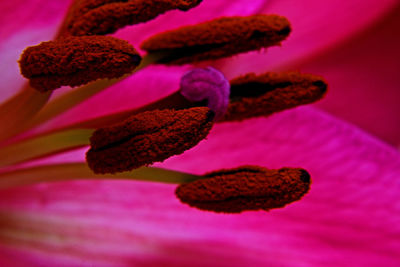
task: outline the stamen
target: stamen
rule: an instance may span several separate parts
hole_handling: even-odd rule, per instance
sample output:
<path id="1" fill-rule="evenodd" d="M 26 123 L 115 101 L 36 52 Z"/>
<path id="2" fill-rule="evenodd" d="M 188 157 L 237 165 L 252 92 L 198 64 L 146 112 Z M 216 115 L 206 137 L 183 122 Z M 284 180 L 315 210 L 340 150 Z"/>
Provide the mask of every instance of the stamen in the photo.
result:
<path id="1" fill-rule="evenodd" d="M 22 75 L 30 80 L 31 86 L 40 91 L 44 92 L 58 88 L 65 85 L 72 86 L 78 86 L 98 79 L 107 78 L 117 78 L 133 71 L 139 65 L 141 58 L 134 48 L 128 42 L 109 36 L 85 36 L 81 37 L 70 37 L 42 43 L 39 45 L 27 48 L 23 53 L 20 60 L 20 66 Z"/>
<path id="2" fill-rule="evenodd" d="M 230 87 L 229 81 L 224 76 L 221 72 L 211 67 L 208 67 L 203 69 L 197 68 L 186 73 L 182 78 L 180 84 L 180 92 L 187 100 L 194 102 L 206 101 L 207 105 L 215 114 L 215 120 L 220 119 L 226 111 L 229 103 Z"/>
<path id="3" fill-rule="evenodd" d="M 183 64 L 231 56 L 240 53 L 246 52 L 277 45 L 287 37 L 291 30 L 289 22 L 286 18 L 275 15 L 255 15 L 247 17 L 224 17 L 196 25 L 186 26 L 170 31 L 158 34 L 146 40 L 142 43 L 141 48 L 150 53 L 159 52 L 166 52 L 172 55 L 159 61 L 160 63 L 173 64 Z"/>
<path id="4" fill-rule="evenodd" d="M 24 140 L 20 141 L 20 142 L 3 147 L 0 151 L 0 167 L 14 164 L 40 157 L 47 156 L 66 151 L 89 145 L 89 139 L 94 130 L 90 129 L 75 129 L 42 135 Z"/>
<path id="5" fill-rule="evenodd" d="M 68 163 L 66 164 L 59 164 L 39 166 L 1 173 L 0 176 L 0 189 L 5 189 L 13 187 L 34 184 L 42 182 L 48 182 L 67 181 L 83 179 L 94 179 L 98 180 L 103 179 L 115 179 L 119 180 L 123 179 L 130 180 L 136 180 L 150 182 L 156 182 L 177 184 L 201 179 L 202 177 L 186 173 L 158 168 L 150 167 L 143 167 L 130 172 L 125 172 L 111 175 L 111 174 L 102 175 L 94 174 L 85 163 Z"/>
<path id="6" fill-rule="evenodd" d="M 274 113 L 306 104 L 312 103 L 323 98 L 327 90 L 327 83 L 322 77 L 314 75 L 295 72 L 273 73 L 269 72 L 261 75 L 249 74 L 242 76 L 231 81 L 231 87 L 230 102 L 227 112 L 221 121 L 239 121 L 253 117 L 262 116 L 268 116 Z"/>
<path id="7" fill-rule="evenodd" d="M 61 30 L 61 35 L 67 34 L 76 36 L 91 35 L 100 35 L 112 33 L 128 25 L 133 25 L 151 20 L 164 13 L 170 10 L 178 9 L 184 11 L 186 11 L 200 4 L 202 0 L 154 0 L 150 1 L 142 0 L 76 0 L 72 3 L 64 24 Z"/>
<path id="8" fill-rule="evenodd" d="M 173 109 L 177 110 L 186 109 L 194 107 L 193 103 L 189 101 L 184 97 L 177 91 L 165 97 L 160 99 L 141 107 L 137 108 L 133 108 L 118 112 L 116 112 L 74 123 L 55 129 L 49 130 L 52 132 L 57 131 L 61 131 L 70 129 L 89 128 L 99 128 L 118 123 L 134 115 L 136 115 L 146 111 L 169 109 Z M 54 113 L 59 113 L 57 107 L 52 101 L 49 105 L 53 106 L 51 110 L 45 108 L 46 114 L 41 112 L 32 120 L 35 122 L 42 119 L 46 119 Z"/>
<path id="9" fill-rule="evenodd" d="M 26 123 L 30 122 L 32 118 L 38 113 L 47 102 L 51 96 L 51 92 L 44 93 L 40 93 L 29 86 L 27 84 L 19 93 L 7 101 L 0 105 L 0 143 L 8 138 L 13 136 L 23 130 Z"/>
<path id="10" fill-rule="evenodd" d="M 179 111 L 169 110 L 158 110 L 146 112 L 136 115 L 119 124 L 112 126 L 96 130 L 90 139 L 91 145 L 90 149 L 86 154 L 86 158 L 90 168 L 96 173 L 115 173 L 130 170 L 164 160 L 174 155 L 180 154 L 196 145 L 207 136 L 213 124 L 212 121 L 214 116 L 212 111 L 206 107 L 199 107 Z"/>
<path id="11" fill-rule="evenodd" d="M 164 56 L 160 54 L 154 55 L 155 54 L 145 56 L 138 67 L 134 69 L 133 73 L 128 73 L 119 78 L 109 79 L 104 79 L 95 81 L 71 91 L 53 100 L 46 105 L 33 119 L 29 121 L 29 125 L 27 125 L 26 129 L 31 128 L 47 121 L 53 118 L 67 110 L 74 107 L 105 89 L 129 77 L 133 74 L 156 62 L 160 58 Z M 86 126 L 82 126 L 82 128 L 87 128 Z M 93 128 L 90 125 L 89 128 Z M 99 128 L 94 126 L 93 126 L 95 128 Z M 122 120 L 128 117 L 123 118 Z"/>
<path id="12" fill-rule="evenodd" d="M 244 166 L 234 169 L 217 171 L 204 175 L 209 177 L 180 185 L 176 188 L 176 195 L 182 202 L 202 210 L 227 213 L 239 213 L 243 211 L 269 210 L 276 208 L 280 208 L 290 203 L 301 199 L 309 190 L 311 181 L 308 172 L 303 169 L 295 168 L 282 168 L 278 170 L 271 170 L 256 166 Z"/>

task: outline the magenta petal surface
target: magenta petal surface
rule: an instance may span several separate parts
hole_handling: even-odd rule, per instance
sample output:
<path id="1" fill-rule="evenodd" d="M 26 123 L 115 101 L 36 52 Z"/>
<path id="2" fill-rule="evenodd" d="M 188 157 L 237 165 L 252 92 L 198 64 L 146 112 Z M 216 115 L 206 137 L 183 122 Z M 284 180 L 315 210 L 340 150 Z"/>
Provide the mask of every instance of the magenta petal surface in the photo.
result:
<path id="1" fill-rule="evenodd" d="M 398 76 L 400 65 L 400 35 L 392 34 L 398 30 L 400 23 L 400 6 L 381 22 L 375 25 L 368 31 L 328 53 L 295 67 L 311 73 L 317 73 L 325 77 L 329 84 L 330 90 L 325 99 L 316 105 L 336 116 L 358 125 L 367 131 L 390 143 L 396 147 L 400 148 L 400 107 L 399 103 L 400 95 Z"/>
<path id="2" fill-rule="evenodd" d="M 283 42 L 283 46 L 271 48 L 266 51 L 250 53 L 239 57 L 221 62 L 219 66 L 222 70 L 235 76 L 249 71 L 256 70 L 262 71 L 268 68 L 281 68 L 298 61 L 303 60 L 313 55 L 317 55 L 340 43 L 372 25 L 400 3 L 396 0 L 369 1 L 361 0 L 355 0 L 349 1 L 345 0 L 331 1 L 306 0 L 300 2 L 293 0 L 268 1 L 261 12 L 266 13 L 283 15 L 288 18 L 292 25 L 292 31 L 287 40 Z"/>
<path id="3" fill-rule="evenodd" d="M 47 41 L 54 36 L 68 6 L 70 1 L 33 0 L 26 1 L 22 0 L 16 0 L 14 1 L 0 1 L 0 11 L 1 9 L 0 23 L 2 26 L 0 29 L 0 67 L 1 71 L 0 76 L 2 83 L 1 87 L 0 102 L 2 102 L 16 93 L 26 80 L 21 76 L 17 62 L 22 51 L 28 46 L 36 45 L 43 41 Z"/>
<path id="4" fill-rule="evenodd" d="M 20 257 L 43 266 L 51 266 L 59 264 L 87 266 L 189 266 L 322 266 L 395 266 L 400 263 L 398 238 L 400 234 L 399 218 L 400 156 L 399 152 L 355 128 L 316 110 L 305 107 L 275 115 L 268 119 L 254 119 L 241 123 L 229 123 L 217 125 L 207 140 L 181 156 L 168 159 L 162 166 L 198 173 L 245 164 L 257 164 L 272 168 L 287 166 L 300 166 L 309 170 L 313 179 L 311 190 L 302 200 L 282 209 L 269 212 L 249 212 L 238 215 L 223 215 L 199 211 L 180 204 L 173 194 L 174 186 L 167 185 L 117 181 L 88 181 L 45 184 L 3 191 L 0 197 L 0 239 L 6 255 Z"/>

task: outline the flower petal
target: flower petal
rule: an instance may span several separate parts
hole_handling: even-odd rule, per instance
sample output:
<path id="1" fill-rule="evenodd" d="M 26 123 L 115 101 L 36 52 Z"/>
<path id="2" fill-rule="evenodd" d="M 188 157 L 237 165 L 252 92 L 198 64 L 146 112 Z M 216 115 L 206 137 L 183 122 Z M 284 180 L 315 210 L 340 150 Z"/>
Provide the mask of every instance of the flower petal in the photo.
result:
<path id="1" fill-rule="evenodd" d="M 2 71 L 0 75 L 2 83 L 2 90 L 0 96 L 0 103 L 9 97 L 16 94 L 26 80 L 21 76 L 17 62 L 21 53 L 25 47 L 38 44 L 42 41 L 46 41 L 52 38 L 55 33 L 70 1 L 32 0 L 27 1 L 19 0 L 15 1 L 1 1 L 0 6 L 2 13 L 0 20 L 2 26 L 0 30 L 0 38 L 1 42 L 0 47 L 0 68 Z"/>
<path id="2" fill-rule="evenodd" d="M 369 1 L 361 0 L 354 0 L 350 1 L 344 0 L 325 2 L 327 1 L 307 0 L 301 2 L 290 0 L 268 1 L 262 12 L 266 13 L 279 14 L 288 18 L 292 25 L 292 32 L 288 39 L 283 43 L 281 48 L 271 48 L 266 52 L 261 52 L 251 53 L 221 62 L 219 66 L 224 72 L 229 73 L 234 77 L 250 71 L 264 71 L 268 68 L 281 68 L 298 61 L 303 60 L 311 56 L 324 52 L 372 25 L 400 3 L 396 0 Z"/>
<path id="3" fill-rule="evenodd" d="M 173 196 L 174 186 L 117 181 L 87 181 L 45 184 L 3 191 L 0 197 L 0 238 L 2 245 L 44 267 L 58 264 L 88 266 L 92 265 L 145 266 L 217 266 L 270 265 L 278 266 L 303 265 L 309 266 L 334 265 L 377 265 L 394 266 L 400 263 L 397 253 L 400 247 L 397 241 L 400 233 L 398 196 L 400 171 L 400 156 L 398 152 L 357 129 L 326 114 L 307 107 L 303 107 L 267 118 L 254 119 L 241 123 L 227 123 L 217 125 L 206 141 L 181 156 L 169 159 L 162 166 L 200 173 L 216 169 L 233 167 L 244 164 L 258 164 L 273 168 L 285 166 L 302 166 L 312 174 L 313 182 L 310 193 L 300 201 L 283 209 L 269 212 L 250 212 L 237 215 L 222 215 L 204 212 L 184 206 Z"/>
<path id="4" fill-rule="evenodd" d="M 320 102 L 317 106 L 337 116 L 353 123 L 395 146 L 400 148 L 400 107 L 399 103 L 400 93 L 398 79 L 398 71 L 400 67 L 400 36 L 393 34 L 400 24 L 400 5 L 385 20 L 377 24 L 364 34 L 328 53 L 298 66 L 302 70 L 323 75 L 328 81 L 330 90 L 325 99 Z"/>

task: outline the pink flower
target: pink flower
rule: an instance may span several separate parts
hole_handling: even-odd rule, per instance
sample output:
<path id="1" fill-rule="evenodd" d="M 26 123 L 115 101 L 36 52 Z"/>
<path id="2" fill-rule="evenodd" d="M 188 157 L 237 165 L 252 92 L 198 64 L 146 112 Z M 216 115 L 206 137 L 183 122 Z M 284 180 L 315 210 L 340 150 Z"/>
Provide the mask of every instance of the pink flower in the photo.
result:
<path id="1" fill-rule="evenodd" d="M 152 183 L 103 180 L 47 183 L 2 190 L 0 197 L 0 261 L 6 266 L 32 265 L 45 266 L 331 266 L 399 266 L 400 232 L 399 221 L 400 155 L 393 145 L 398 145 L 400 135 L 395 74 L 399 64 L 397 48 L 400 38 L 394 35 L 399 22 L 395 13 L 399 10 L 396 0 L 376 1 L 336 1 L 332 4 L 321 1 L 290 1 L 252 1 L 251 5 L 243 1 L 204 1 L 199 7 L 186 13 L 170 12 L 149 23 L 120 30 L 116 35 L 135 44 L 152 34 L 164 29 L 205 20 L 223 14 L 277 13 L 288 17 L 293 26 L 293 34 L 282 47 L 269 49 L 267 53 L 252 53 L 216 62 L 215 66 L 231 78 L 250 71 L 262 72 L 271 69 L 300 69 L 325 76 L 331 87 L 326 99 L 315 106 L 301 107 L 266 118 L 253 119 L 238 123 L 226 123 L 215 126 L 207 140 L 180 156 L 173 157 L 158 166 L 196 173 L 248 164 L 254 164 L 275 168 L 286 166 L 300 166 L 309 170 L 313 178 L 312 190 L 301 200 L 283 209 L 267 212 L 249 212 L 238 215 L 225 215 L 203 212 L 183 205 L 173 196 L 174 186 Z M 31 0 L 0 4 L 3 11 L 0 54 L 2 61 L 3 99 L 9 98 L 22 83 L 15 61 L 23 48 L 51 38 L 67 6 L 63 1 Z M 53 128 L 68 123 L 144 104 L 166 95 L 179 87 L 179 79 L 188 67 L 158 67 L 148 68 L 49 122 L 36 131 Z M 76 162 L 84 160 L 84 149 L 31 163 L 31 165 L 52 162 Z M 381 141 L 346 121 L 380 137 Z"/>

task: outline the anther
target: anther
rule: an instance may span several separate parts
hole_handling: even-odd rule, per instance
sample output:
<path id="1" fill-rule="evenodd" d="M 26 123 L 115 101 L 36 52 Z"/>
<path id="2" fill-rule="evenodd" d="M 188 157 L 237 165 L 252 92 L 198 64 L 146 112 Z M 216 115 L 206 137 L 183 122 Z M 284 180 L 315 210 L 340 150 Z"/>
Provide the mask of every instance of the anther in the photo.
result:
<path id="1" fill-rule="evenodd" d="M 108 36 L 83 36 L 81 37 L 70 37 L 42 43 L 36 46 L 29 47 L 24 50 L 19 62 L 22 75 L 30 80 L 30 85 L 39 91 L 43 92 L 56 89 L 62 86 L 75 86 L 82 85 L 95 80 L 105 78 L 117 78 L 133 71 L 139 65 L 141 58 L 133 46 L 126 41 Z"/>
<path id="2" fill-rule="evenodd" d="M 289 34 L 291 29 L 288 20 L 283 17 L 275 15 L 254 15 L 246 17 L 224 17 L 196 25 L 182 27 L 177 29 L 158 34 L 146 40 L 142 43 L 141 48 L 145 50 L 149 53 L 164 53 L 168 55 L 158 63 L 175 64 L 182 64 L 227 57 L 240 53 L 256 50 L 272 46 L 279 45 Z"/>
<path id="3" fill-rule="evenodd" d="M 86 154 L 86 159 L 90 168 L 96 173 L 113 173 L 127 171 L 146 165 L 162 161 L 174 155 L 180 154 L 196 145 L 207 136 L 213 124 L 213 113 L 208 107 L 196 107 L 194 108 L 176 111 L 174 110 L 157 110 L 145 112 L 139 114 L 131 117 L 119 124 L 99 129 L 95 131 L 90 139 L 91 147 Z"/>
<path id="4" fill-rule="evenodd" d="M 207 106 L 215 113 L 215 120 L 219 120 L 225 113 L 229 104 L 230 86 L 229 82 L 221 72 L 211 67 L 205 68 L 197 68 L 187 72 L 182 76 L 180 84 L 180 93 L 188 100 L 192 102 L 198 102 L 205 101 Z"/>
<path id="5" fill-rule="evenodd" d="M 179 185 L 176 190 L 176 196 L 184 203 L 202 210 L 227 213 L 239 213 L 243 211 L 269 210 L 283 207 L 288 204 L 301 199 L 309 190 L 311 181 L 308 172 L 303 169 L 297 168 L 282 168 L 278 170 L 272 170 L 256 166 L 245 166 L 234 169 L 216 171 L 205 175 L 205 178 L 192 182 Z"/>
<path id="6" fill-rule="evenodd" d="M 322 98 L 325 94 L 327 90 L 327 83 L 322 77 L 314 75 L 295 72 L 273 73 L 269 72 L 264 74 L 258 75 L 252 73 L 242 76 L 231 81 L 231 86 L 230 103 L 227 112 L 221 121 L 239 121 L 253 117 L 262 116 L 268 116 L 274 113 L 306 104 L 312 103 Z"/>
<path id="7" fill-rule="evenodd" d="M 142 0 L 75 0 L 71 6 L 61 30 L 61 35 L 71 35 L 75 36 L 92 35 L 100 35 L 112 33 L 128 25 L 132 25 L 148 21 L 153 19 L 159 15 L 171 10 L 177 9 L 186 11 L 200 4 L 202 0 L 154 0 L 150 1 Z"/>

